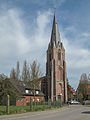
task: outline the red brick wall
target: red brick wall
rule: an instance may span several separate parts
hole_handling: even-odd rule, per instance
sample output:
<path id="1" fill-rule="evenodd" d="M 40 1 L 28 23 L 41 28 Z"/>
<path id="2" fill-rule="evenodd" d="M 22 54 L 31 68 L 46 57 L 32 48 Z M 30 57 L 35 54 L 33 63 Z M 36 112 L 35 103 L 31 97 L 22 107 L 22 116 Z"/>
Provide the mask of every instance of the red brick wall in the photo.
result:
<path id="1" fill-rule="evenodd" d="M 26 98 L 20 98 L 20 99 L 16 101 L 16 106 L 26 106 L 28 102 L 29 104 L 30 102 L 30 96 L 23 96 Z M 44 97 L 42 95 L 41 97 L 37 96 L 36 98 L 35 96 L 35 102 L 38 102 L 37 100 L 38 98 L 40 103 L 41 102 L 44 101 Z M 32 96 L 31 95 L 32 101 L 33 102 L 34 97 Z"/>

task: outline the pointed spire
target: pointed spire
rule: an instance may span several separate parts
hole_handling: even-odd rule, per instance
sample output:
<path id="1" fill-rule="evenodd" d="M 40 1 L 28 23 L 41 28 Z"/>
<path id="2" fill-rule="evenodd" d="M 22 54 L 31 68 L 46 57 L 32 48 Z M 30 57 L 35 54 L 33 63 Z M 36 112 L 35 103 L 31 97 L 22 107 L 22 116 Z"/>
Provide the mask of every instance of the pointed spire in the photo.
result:
<path id="1" fill-rule="evenodd" d="M 53 24 L 51 36 L 51 47 L 53 48 L 55 42 L 55 45 L 57 48 L 58 42 L 60 42 L 60 34 L 59 34 L 57 22 L 56 17 L 56 11 L 54 14 Z"/>

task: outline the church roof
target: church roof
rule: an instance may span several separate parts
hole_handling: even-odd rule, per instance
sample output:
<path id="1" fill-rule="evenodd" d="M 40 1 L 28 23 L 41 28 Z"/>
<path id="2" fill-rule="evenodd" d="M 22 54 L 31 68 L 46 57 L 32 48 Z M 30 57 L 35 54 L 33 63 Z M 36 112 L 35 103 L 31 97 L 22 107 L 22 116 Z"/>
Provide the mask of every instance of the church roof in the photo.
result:
<path id="1" fill-rule="evenodd" d="M 60 43 L 60 36 L 58 28 L 58 26 L 56 18 L 56 13 L 54 13 L 53 26 L 52 27 L 51 40 L 50 42 L 51 44 L 52 49 L 53 47 L 57 47 L 58 43 L 59 41 Z"/>

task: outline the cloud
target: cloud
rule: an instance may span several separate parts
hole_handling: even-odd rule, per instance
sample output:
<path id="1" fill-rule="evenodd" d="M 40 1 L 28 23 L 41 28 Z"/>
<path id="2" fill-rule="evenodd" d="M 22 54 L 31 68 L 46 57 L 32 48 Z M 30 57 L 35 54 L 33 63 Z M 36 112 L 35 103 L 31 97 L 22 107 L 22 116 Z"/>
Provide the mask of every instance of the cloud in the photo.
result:
<path id="1" fill-rule="evenodd" d="M 51 28 L 52 14 L 51 10 L 49 9 L 45 11 L 39 11 L 35 14 L 35 18 L 30 18 L 30 21 L 28 20 L 25 21 L 26 17 L 27 19 L 29 18 L 24 16 L 26 16 L 26 13 L 19 8 L 13 8 L 15 7 L 9 8 L 3 5 L 0 10 L 0 64 L 0 70 L 1 74 L 2 72 L 9 75 L 10 71 L 13 66 L 15 66 L 17 60 L 19 60 L 21 64 L 22 64 L 25 59 L 30 63 L 33 61 L 31 60 L 37 59 L 41 65 L 43 69 L 43 71 L 45 71 L 46 65 L 46 51 L 48 47 L 48 44 L 50 40 Z M 69 26 L 67 25 L 66 27 L 60 26 L 60 30 L 61 39 L 64 45 L 66 52 L 67 72 L 68 77 L 71 85 L 75 88 L 77 87 L 80 75 L 84 72 L 89 73 L 90 63 L 90 48 L 88 47 L 87 47 L 90 43 L 89 44 L 90 33 L 85 31 L 81 32 L 82 31 L 75 26 L 75 25 L 70 22 L 71 26 Z M 61 0 L 59 3 L 59 0 L 57 2 L 59 5 L 65 2 L 65 0 Z M 56 1 L 51 2 L 54 4 L 55 2 Z M 46 1 L 45 3 L 42 4 L 46 4 Z M 59 20 L 58 23 L 60 22 Z"/>
<path id="2" fill-rule="evenodd" d="M 90 37 L 90 33 L 85 33 L 87 32 L 83 33 L 82 32 L 81 37 L 87 37 L 85 38 Z"/>
<path id="3" fill-rule="evenodd" d="M 26 53 L 29 49 L 29 42 L 27 38 L 26 37 L 24 30 L 24 25 L 19 16 L 19 12 L 17 10 L 13 9 L 9 9 L 9 10 L 2 12 L 4 13 L 0 15 L 0 47 L 1 45 L 0 50 L 0 55 L 3 55 L 1 56 L 6 55 L 12 53 L 17 54 L 15 53 L 22 54 Z"/>
<path id="4" fill-rule="evenodd" d="M 36 59 L 43 64 L 40 64 L 45 67 L 45 65 L 46 49 L 48 45 L 50 33 L 49 35 L 49 29 L 48 24 L 49 24 L 51 20 L 51 16 L 52 14 L 50 10 L 45 11 L 41 12 L 39 11 L 37 12 L 37 16 L 34 21 L 33 19 L 32 22 L 33 23 L 28 23 L 28 25 L 31 25 L 35 27 L 28 32 L 27 30 L 27 26 L 28 27 L 23 18 L 23 11 L 19 9 L 13 8 L 9 8 L 11 9 L 2 9 L 0 13 L 1 13 L 0 16 L 0 63 L 2 63 L 0 66 L 0 72 L 5 72 L 3 73 L 9 74 L 10 70 L 11 70 L 11 66 L 15 65 L 16 61 L 19 60 L 20 62 L 25 60 L 26 59 L 27 59 L 29 63 L 31 59 L 31 61 L 35 59 Z M 45 71 L 45 69 L 43 70 Z"/>
<path id="5" fill-rule="evenodd" d="M 27 0 L 27 2 L 21 0 L 19 1 L 26 3 L 24 4 L 32 3 L 40 6 L 51 5 L 52 5 L 53 8 L 56 4 L 56 7 L 58 7 L 62 5 L 66 0 L 42 0 L 44 1 L 38 0 L 30 0 L 32 1 Z"/>
<path id="6" fill-rule="evenodd" d="M 90 67 L 90 49 L 86 47 L 85 46 L 85 42 L 82 40 L 85 39 L 86 41 L 86 38 L 89 43 L 89 37 L 88 37 L 90 34 L 85 32 L 85 33 L 80 34 L 78 30 L 76 31 L 76 28 L 73 26 L 63 29 L 62 27 L 61 32 L 61 38 L 63 43 L 65 47 L 66 53 L 67 71 L 67 75 L 69 76 L 67 76 L 69 79 L 70 84 L 76 89 L 80 78 L 80 75 L 85 72 L 88 73 L 89 73 L 90 69 L 89 71 Z M 77 35 L 78 36 L 76 37 L 70 38 L 70 35 L 68 38 L 68 34 L 70 34 L 70 31 L 75 32 L 73 33 Z M 76 41 L 79 40 L 79 42 Z M 82 38 L 83 37 L 85 38 Z M 81 43 L 83 44 L 80 44 Z M 77 32 L 77 34 L 76 33 Z"/>
<path id="7" fill-rule="evenodd" d="M 33 33 L 32 38 L 32 40 L 34 40 L 37 46 L 37 48 L 42 47 L 40 48 L 46 47 L 47 43 L 48 43 L 48 39 L 50 35 L 49 34 L 49 28 L 48 24 L 50 23 L 51 17 L 52 14 L 50 10 L 49 11 L 41 12 L 40 11 L 37 13 L 37 17 L 35 21 L 36 25 L 36 26 Z"/>

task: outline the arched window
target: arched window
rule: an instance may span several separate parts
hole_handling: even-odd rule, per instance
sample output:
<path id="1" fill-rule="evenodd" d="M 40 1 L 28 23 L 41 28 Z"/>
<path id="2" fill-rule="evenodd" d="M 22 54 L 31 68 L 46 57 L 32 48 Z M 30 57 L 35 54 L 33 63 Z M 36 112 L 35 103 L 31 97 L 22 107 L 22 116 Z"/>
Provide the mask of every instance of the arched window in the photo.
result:
<path id="1" fill-rule="evenodd" d="M 51 54 L 49 54 L 49 58 L 51 62 Z"/>
<path id="2" fill-rule="evenodd" d="M 61 52 L 58 52 L 58 60 L 61 60 Z"/>

